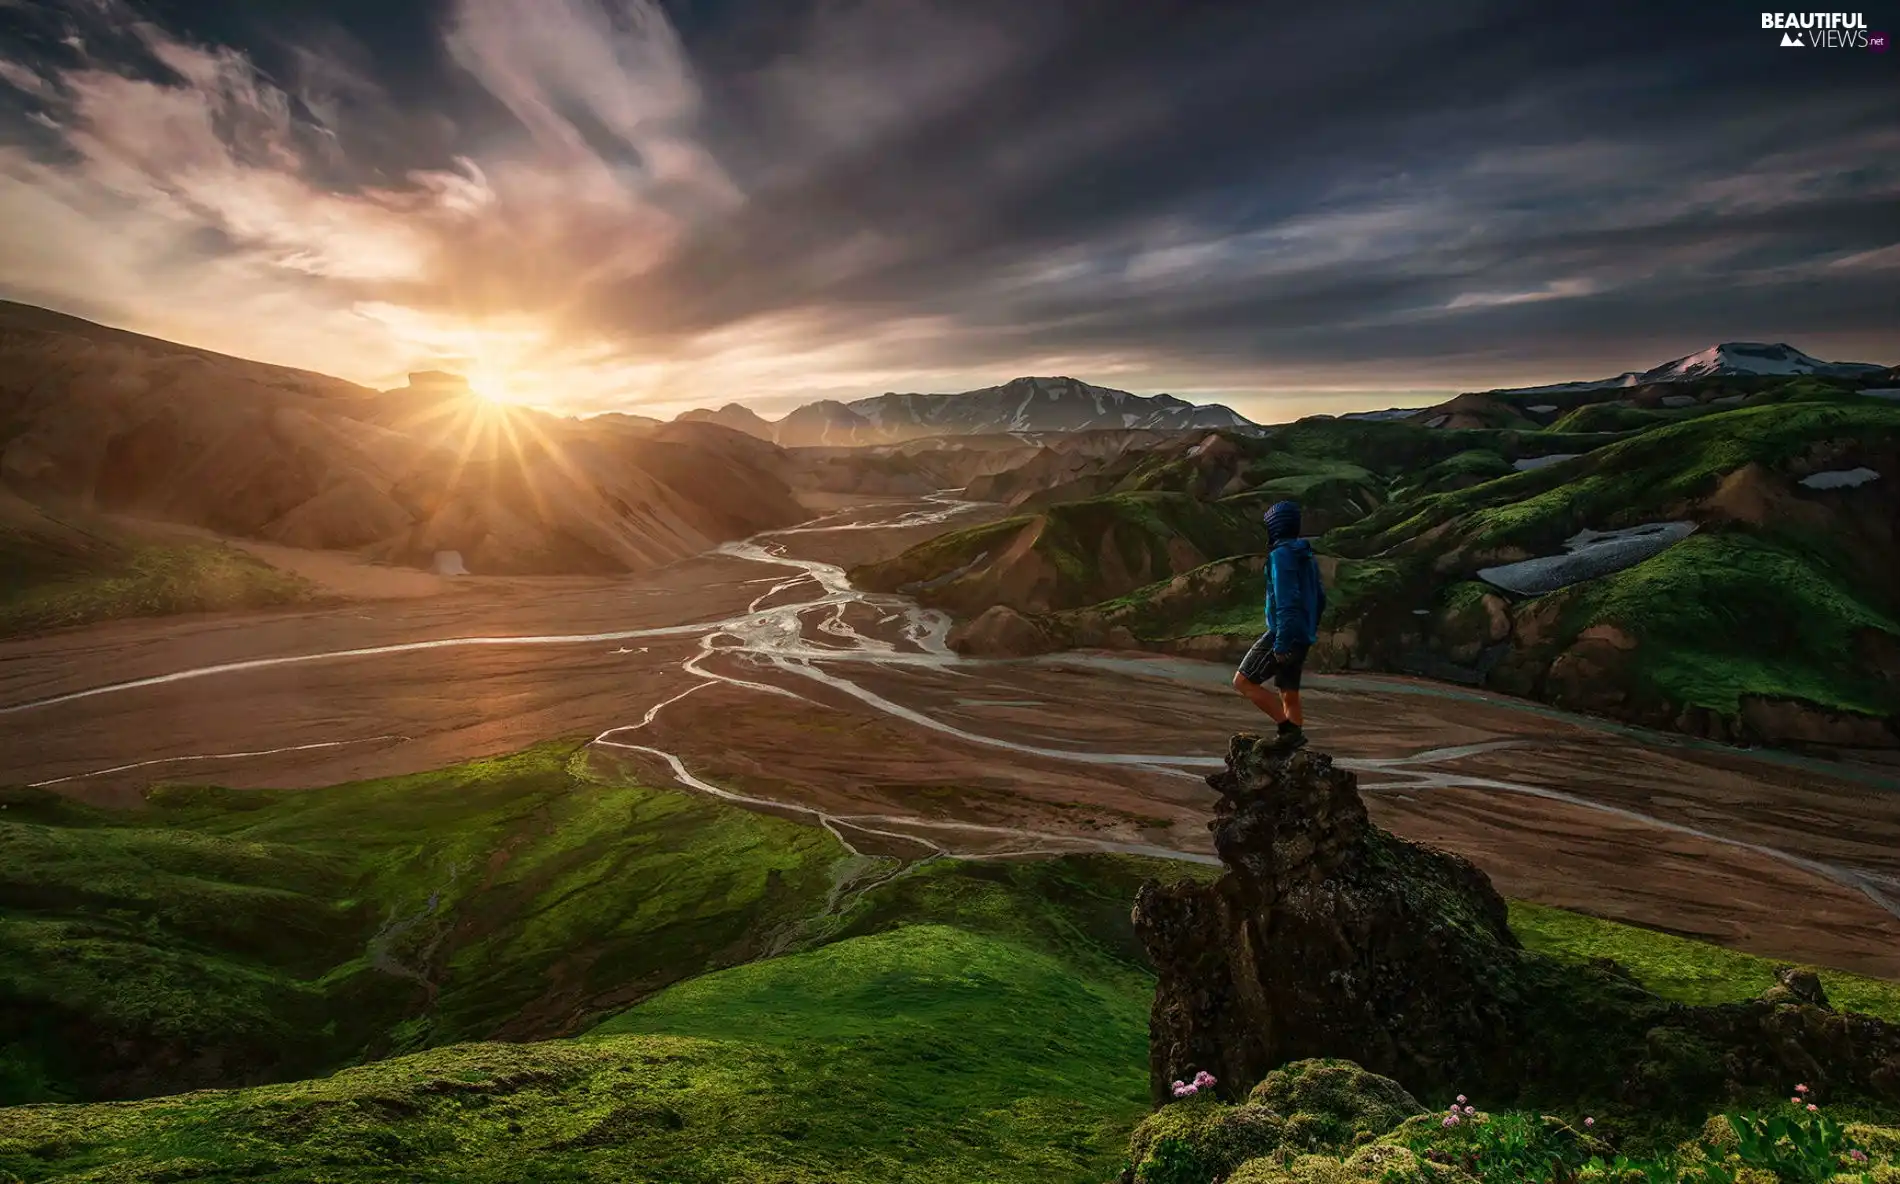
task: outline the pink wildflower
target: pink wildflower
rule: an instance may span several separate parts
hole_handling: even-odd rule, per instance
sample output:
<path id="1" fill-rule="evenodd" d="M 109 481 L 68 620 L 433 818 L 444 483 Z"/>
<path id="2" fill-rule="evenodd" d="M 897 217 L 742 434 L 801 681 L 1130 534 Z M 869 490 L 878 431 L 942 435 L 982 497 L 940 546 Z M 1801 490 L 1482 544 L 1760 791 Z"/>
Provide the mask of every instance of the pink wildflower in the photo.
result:
<path id="1" fill-rule="evenodd" d="M 1798 1095 L 1791 1097 L 1790 1101 L 1795 1104 L 1799 1105 L 1802 1104 L 1802 1098 Z"/>
<path id="2" fill-rule="evenodd" d="M 1457 1096 L 1457 1103 L 1460 1105 L 1464 1105 L 1467 1101 L 1467 1097 L 1461 1094 Z"/>
<path id="3" fill-rule="evenodd" d="M 1475 1107 L 1468 1105 L 1464 1107 L 1463 1113 L 1468 1116 L 1475 1115 Z"/>
<path id="4" fill-rule="evenodd" d="M 1805 1084 L 1798 1084 L 1795 1088 L 1796 1093 L 1801 1094 L 1805 1094 L 1809 1092 L 1809 1087 Z"/>
<path id="5" fill-rule="evenodd" d="M 1818 1111 L 1818 1106 L 1811 1103 L 1806 1106 L 1806 1110 L 1810 1112 L 1814 1112 Z"/>
<path id="6" fill-rule="evenodd" d="M 1454 1113 L 1448 1113 L 1442 1122 L 1442 1126 L 1446 1128 L 1450 1128 L 1459 1124 L 1459 1117 Z"/>
<path id="7" fill-rule="evenodd" d="M 1595 1121 L 1593 1117 L 1589 1117 L 1587 1116 L 1584 1121 L 1584 1125 L 1587 1127 L 1593 1127 Z"/>
<path id="8" fill-rule="evenodd" d="M 1868 1157 L 1865 1152 L 1859 1149 L 1851 1149 L 1848 1156 L 1856 1163 L 1863 1163 L 1867 1161 Z"/>

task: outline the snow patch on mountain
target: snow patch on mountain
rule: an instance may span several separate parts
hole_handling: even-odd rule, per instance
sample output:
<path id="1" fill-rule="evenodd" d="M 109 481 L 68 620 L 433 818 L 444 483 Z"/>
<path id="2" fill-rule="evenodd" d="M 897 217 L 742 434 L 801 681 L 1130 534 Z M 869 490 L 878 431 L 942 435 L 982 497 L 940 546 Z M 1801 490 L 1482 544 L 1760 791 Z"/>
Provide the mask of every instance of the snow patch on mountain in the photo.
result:
<path id="1" fill-rule="evenodd" d="M 1582 454 L 1570 453 L 1555 453 L 1541 456 L 1520 458 L 1513 463 L 1513 468 L 1519 472 L 1533 471 L 1573 459 Z"/>
<path id="2" fill-rule="evenodd" d="M 1499 395 L 1554 395 L 1724 377 L 1763 377 L 1808 375 L 1839 378 L 1856 378 L 1883 372 L 1888 368 L 1879 364 L 1851 362 L 1828 362 L 1813 357 L 1785 343 L 1731 342 L 1719 344 L 1641 372 L 1631 371 L 1610 379 L 1495 390 L 1487 393 Z"/>
<path id="3" fill-rule="evenodd" d="M 1813 473 L 1801 480 L 1800 484 L 1808 489 L 1827 490 L 1859 487 L 1880 478 L 1880 474 L 1874 470 L 1863 467 L 1849 470 L 1833 470 Z"/>
<path id="4" fill-rule="evenodd" d="M 1647 523 L 1621 530 L 1601 532 L 1585 529 L 1565 542 L 1566 553 L 1478 570 L 1478 579 L 1517 595 L 1536 596 L 1626 569 L 1662 552 L 1696 531 L 1696 523 L 1685 521 Z"/>
<path id="5" fill-rule="evenodd" d="M 1644 373 L 1641 380 L 1646 383 L 1678 382 L 1719 376 L 1780 376 L 1817 375 L 1831 377 L 1855 377 L 1885 370 L 1883 366 L 1867 363 L 1830 363 L 1815 358 L 1785 343 L 1747 343 L 1726 343 L 1680 358 Z"/>

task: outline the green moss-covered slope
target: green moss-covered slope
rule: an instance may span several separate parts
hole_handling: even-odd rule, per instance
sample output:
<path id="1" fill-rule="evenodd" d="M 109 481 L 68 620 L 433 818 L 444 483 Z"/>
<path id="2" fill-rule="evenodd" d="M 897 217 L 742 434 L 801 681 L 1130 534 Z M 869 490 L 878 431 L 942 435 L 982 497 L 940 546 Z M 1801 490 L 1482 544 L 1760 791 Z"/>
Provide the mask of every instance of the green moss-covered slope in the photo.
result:
<path id="1" fill-rule="evenodd" d="M 1117 1161 L 1127 1131 L 1145 1110 L 1145 982 L 1095 982 L 1051 955 L 949 926 L 912 926 L 710 975 L 673 988 L 578 1040 L 524 1045 L 462 1045 L 349 1070 L 328 1080 L 129 1104 L 0 1111 L 0 1168 L 29 1181 L 76 1179 L 104 1167 L 112 1179 L 497 1181 L 542 1180 L 717 1182 L 740 1180 L 836 1181 L 1083 1181 L 1103 1178 Z"/>
<path id="2" fill-rule="evenodd" d="M 106 814 L 43 792 L 7 790 L 0 832 L 0 981 L 9 1102 L 312 1075 L 311 1080 L 111 1102 L 0 1107 L 0 1181 L 480 1181 L 485 1180 L 1102 1181 L 1114 1172 L 1129 1133 L 1146 1112 L 1147 1013 L 1154 987 L 1127 913 L 1137 885 L 1148 876 L 1213 872 L 1115 855 L 881 866 L 882 883 L 824 908 L 837 874 L 856 866 L 827 833 L 682 793 L 600 784 L 580 774 L 568 744 L 435 773 L 298 793 L 161 788 L 146 811 Z M 1530 947 L 1572 963 L 1612 956 L 1652 989 L 1687 1001 L 1720 1001 L 1758 994 L 1767 964 L 1713 947 L 1534 906 L 1515 906 L 1512 925 Z M 1894 985 L 1822 972 L 1838 1004 L 1900 1016 Z M 133 1069 L 108 1057 L 101 1036 L 130 1043 Z M 574 1036 L 528 1043 L 456 1043 L 496 1035 L 529 1040 L 555 1031 Z"/>
<path id="3" fill-rule="evenodd" d="M 81 516 L 61 517 L 0 490 L 0 637 L 126 618 L 276 606 L 314 601 L 320 595 L 314 585 L 296 575 L 276 569 L 240 549 L 215 543 L 184 541 L 159 542 L 134 538 Z"/>
<path id="4" fill-rule="evenodd" d="M 0 790 L 7 811 L 0 825 L 0 1100 L 116 1095 L 302 1075 L 394 1051 L 499 1035 L 534 1037 L 573 1031 L 601 1013 L 686 976 L 756 956 L 777 931 L 820 908 L 841 851 L 824 831 L 723 807 L 686 794 L 597 784 L 569 769 L 573 745 L 554 745 L 450 770 L 307 792 L 155 789 L 144 812 L 95 811 L 35 790 Z"/>
<path id="5" fill-rule="evenodd" d="M 1854 396 L 1837 384 L 1799 379 L 1749 383 L 1734 403 L 1663 409 L 1586 402 L 1572 416 L 1597 408 L 1637 417 L 1613 435 L 1526 429 L 1429 429 L 1410 423 L 1309 419 L 1260 439 L 1220 437 L 1195 456 L 1157 454 L 1136 471 L 1140 480 L 1168 484 L 1214 455 L 1232 476 L 1215 503 L 1253 519 L 1270 502 L 1289 496 L 1310 505 L 1330 600 L 1314 668 L 1381 669 L 1449 678 L 1592 713 L 1727 741 L 1850 748 L 1900 745 L 1900 568 L 1891 563 L 1900 513 L 1900 405 Z M 1156 571 L 1145 583 L 1089 577 L 1087 552 L 1069 548 L 1060 600 L 1011 599 L 1004 585 L 976 604 L 1005 603 L 1030 614 L 1059 645 L 1135 644 L 1209 655 L 1238 648 L 1262 629 L 1261 539 L 1251 522 L 1229 551 L 1195 567 Z M 1691 521 L 1695 535 L 1645 562 L 1540 596 L 1522 597 L 1483 583 L 1480 571 L 1562 551 L 1573 536 L 1661 521 Z M 1859 485 L 1817 490 L 1800 483 L 1811 473 L 1857 468 L 1880 474 Z M 1553 454 L 1574 459 L 1519 472 L 1515 460 Z"/>
<path id="6" fill-rule="evenodd" d="M 849 573 L 855 585 L 876 590 L 909 590 L 923 602 L 972 614 L 997 603 L 1028 611 L 1071 608 L 1120 593 L 1224 555 L 1260 545 L 1258 517 L 1246 509 L 1171 491 L 1124 492 L 1049 506 L 1036 513 L 945 534 L 887 561 L 860 566 Z"/>

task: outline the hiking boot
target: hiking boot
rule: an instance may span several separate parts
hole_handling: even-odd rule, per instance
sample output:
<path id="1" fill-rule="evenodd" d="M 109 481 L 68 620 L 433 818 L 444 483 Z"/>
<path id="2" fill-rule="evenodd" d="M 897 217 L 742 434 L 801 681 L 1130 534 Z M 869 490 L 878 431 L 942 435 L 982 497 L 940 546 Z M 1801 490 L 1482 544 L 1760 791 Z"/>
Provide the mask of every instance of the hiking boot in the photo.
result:
<path id="1" fill-rule="evenodd" d="M 1275 742 L 1276 748 L 1287 752 L 1291 752 L 1305 746 L 1307 739 L 1301 727 L 1289 721 L 1281 721 L 1278 726 Z"/>

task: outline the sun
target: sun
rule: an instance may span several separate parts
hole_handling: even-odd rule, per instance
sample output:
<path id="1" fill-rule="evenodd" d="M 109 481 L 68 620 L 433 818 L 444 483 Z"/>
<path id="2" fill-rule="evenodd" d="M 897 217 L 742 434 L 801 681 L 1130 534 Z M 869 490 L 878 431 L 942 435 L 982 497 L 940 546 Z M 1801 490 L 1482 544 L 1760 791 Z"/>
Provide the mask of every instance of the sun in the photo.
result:
<path id="1" fill-rule="evenodd" d="M 507 383 L 499 375 L 485 371 L 478 371 L 466 375 L 469 390 L 481 401 L 493 405 L 506 405 L 514 402 Z"/>

